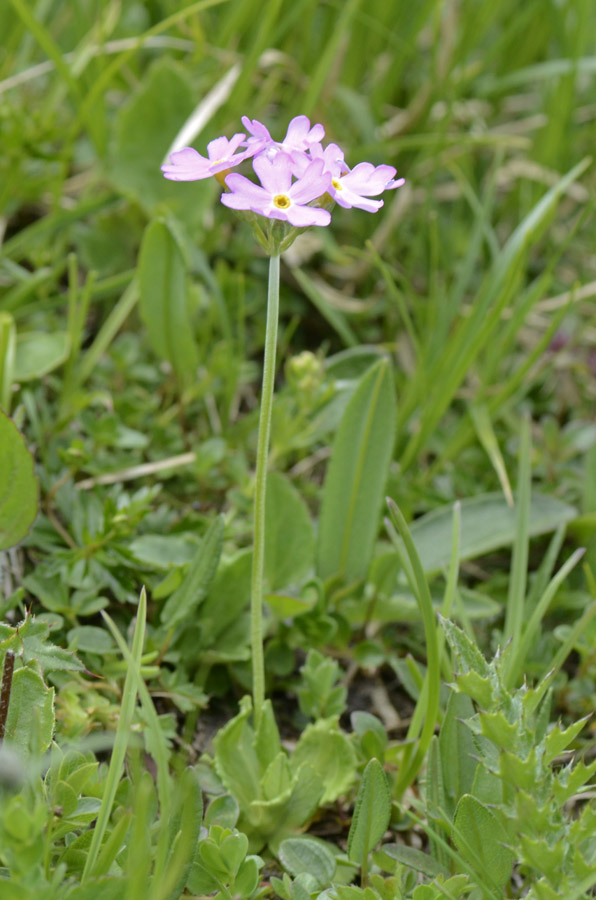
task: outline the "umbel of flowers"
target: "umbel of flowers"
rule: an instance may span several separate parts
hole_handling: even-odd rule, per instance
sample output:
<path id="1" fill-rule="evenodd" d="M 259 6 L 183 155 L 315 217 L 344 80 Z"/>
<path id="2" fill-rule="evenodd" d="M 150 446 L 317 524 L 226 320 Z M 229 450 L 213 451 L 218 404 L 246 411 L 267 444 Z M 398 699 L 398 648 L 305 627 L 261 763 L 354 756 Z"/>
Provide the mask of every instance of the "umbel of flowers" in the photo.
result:
<path id="1" fill-rule="evenodd" d="M 308 117 L 301 115 L 291 120 L 284 140 L 276 142 L 262 123 L 242 117 L 244 132 L 217 138 L 208 144 L 206 158 L 190 147 L 173 152 L 162 170 L 165 177 L 175 181 L 192 181 L 215 177 L 225 189 L 221 196 L 221 202 L 248 220 L 258 241 L 270 256 L 266 330 L 258 437 L 257 441 L 254 504 L 253 560 L 251 586 L 251 637 L 254 719 L 257 730 L 263 715 L 265 696 L 262 613 L 264 582 L 265 512 L 268 453 L 273 399 L 279 301 L 279 256 L 305 227 L 329 225 L 335 203 L 345 208 L 356 207 L 373 213 L 383 206 L 383 200 L 374 198 L 403 184 L 404 179 L 396 179 L 395 167 L 361 162 L 351 169 L 345 161 L 344 152 L 334 142 L 323 147 L 324 127 L 320 124 L 311 125 Z M 231 170 L 250 159 L 259 183 Z"/>
<path id="2" fill-rule="evenodd" d="M 216 177 L 225 189 L 220 201 L 231 209 L 247 212 L 254 225 L 257 236 L 269 253 L 283 251 L 296 237 L 295 228 L 330 225 L 331 217 L 330 208 L 336 203 L 345 208 L 355 207 L 373 213 L 383 206 L 383 200 L 374 198 L 403 184 L 404 178 L 395 179 L 396 169 L 389 165 L 375 166 L 368 162 L 361 162 L 351 169 L 345 161 L 344 153 L 335 142 L 323 147 L 324 129 L 320 123 L 311 127 L 308 117 L 301 115 L 292 119 L 282 142 L 274 141 L 265 125 L 243 116 L 242 122 L 246 131 L 234 134 L 232 138 L 218 137 L 207 145 L 208 156 L 204 157 L 192 148 L 186 148 L 172 153 L 162 170 L 166 178 L 177 181 L 190 181 Z M 287 223 L 292 229 L 269 229 L 266 239 L 254 215 Z M 231 170 L 250 158 L 252 166 L 259 183 Z"/>

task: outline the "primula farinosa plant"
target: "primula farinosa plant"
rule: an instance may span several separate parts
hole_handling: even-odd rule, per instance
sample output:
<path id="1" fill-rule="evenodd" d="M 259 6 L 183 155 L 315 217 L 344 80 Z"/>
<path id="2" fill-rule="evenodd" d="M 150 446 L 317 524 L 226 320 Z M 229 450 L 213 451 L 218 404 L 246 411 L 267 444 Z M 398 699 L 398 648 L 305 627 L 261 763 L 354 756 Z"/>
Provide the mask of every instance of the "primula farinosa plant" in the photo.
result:
<path id="1" fill-rule="evenodd" d="M 320 124 L 311 125 L 308 117 L 301 115 L 292 119 L 282 142 L 274 140 L 265 126 L 258 121 L 243 117 L 244 132 L 217 138 L 208 144 L 206 158 L 190 147 L 173 152 L 162 169 L 165 178 L 177 181 L 192 181 L 215 177 L 224 188 L 220 201 L 226 206 L 237 211 L 249 221 L 258 241 L 270 256 L 267 317 L 262 390 L 257 450 L 254 513 L 254 549 L 251 594 L 251 632 L 253 675 L 253 697 L 255 726 L 259 726 L 264 706 L 264 668 L 262 638 L 262 614 L 266 477 L 273 395 L 279 300 L 279 254 L 288 248 L 303 228 L 329 226 L 334 205 L 374 212 L 383 207 L 382 192 L 400 187 L 404 180 L 395 178 L 395 167 L 361 162 L 351 169 L 345 161 L 344 152 L 334 142 L 323 147 L 324 127 Z M 258 182 L 230 170 L 250 160 Z"/>

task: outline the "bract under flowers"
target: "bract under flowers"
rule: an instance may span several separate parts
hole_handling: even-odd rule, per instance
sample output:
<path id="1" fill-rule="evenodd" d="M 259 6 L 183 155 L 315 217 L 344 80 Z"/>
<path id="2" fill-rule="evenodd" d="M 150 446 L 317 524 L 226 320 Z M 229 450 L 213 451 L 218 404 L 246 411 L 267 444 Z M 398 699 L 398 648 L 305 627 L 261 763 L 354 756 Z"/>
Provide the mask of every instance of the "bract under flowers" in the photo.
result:
<path id="1" fill-rule="evenodd" d="M 170 162 L 162 167 L 163 175 L 171 180 L 188 181 L 215 176 L 228 188 L 221 196 L 222 203 L 232 209 L 249 211 L 270 219 L 282 220 L 298 228 L 328 225 L 331 219 L 328 209 L 321 208 L 336 202 L 344 208 L 357 208 L 374 213 L 383 206 L 383 200 L 370 199 L 404 184 L 404 178 L 395 179 L 396 169 L 389 165 L 375 165 L 363 161 L 350 170 L 340 146 L 331 142 L 325 149 L 321 142 L 325 132 L 321 123 L 311 126 L 309 118 L 300 114 L 290 121 L 285 138 L 280 142 L 274 141 L 265 125 L 244 115 L 242 122 L 249 135 L 238 133 L 231 138 L 221 137 L 208 144 L 208 158 L 203 157 L 193 148 L 185 148 L 170 155 Z M 252 156 L 254 171 L 260 181 L 259 185 L 240 174 L 226 174 L 229 170 Z"/>

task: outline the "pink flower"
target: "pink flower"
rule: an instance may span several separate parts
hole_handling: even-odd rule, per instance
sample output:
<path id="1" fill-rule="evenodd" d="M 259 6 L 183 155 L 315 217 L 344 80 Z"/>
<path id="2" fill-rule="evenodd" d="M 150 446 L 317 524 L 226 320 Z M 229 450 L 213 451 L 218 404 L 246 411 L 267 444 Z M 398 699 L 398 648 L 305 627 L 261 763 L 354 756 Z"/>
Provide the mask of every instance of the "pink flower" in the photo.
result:
<path id="1" fill-rule="evenodd" d="M 337 145 L 330 144 L 325 150 L 322 155 L 325 162 L 325 167 L 332 177 L 330 194 L 338 204 L 345 208 L 355 207 L 371 212 L 375 212 L 384 205 L 382 200 L 376 201 L 368 198 L 382 193 L 386 190 L 394 189 L 404 184 L 404 178 L 395 180 L 396 170 L 393 166 L 385 165 L 375 166 L 367 162 L 358 163 L 351 171 L 346 165 L 343 157 L 343 153 Z"/>
<path id="2" fill-rule="evenodd" d="M 351 170 L 345 160 L 343 150 L 334 142 L 324 148 L 321 142 L 325 133 L 322 124 L 311 125 L 308 116 L 300 115 L 291 119 L 283 141 L 274 141 L 267 127 L 257 120 L 243 116 L 242 121 L 247 133 L 237 133 L 229 140 L 225 137 L 216 138 L 207 145 L 208 158 L 188 147 L 170 154 L 170 162 L 161 167 L 165 177 L 177 181 L 191 181 L 215 176 L 229 190 L 221 198 L 223 204 L 233 209 L 250 211 L 269 218 L 285 221 L 296 227 L 324 226 L 330 223 L 330 214 L 325 207 L 330 205 L 329 197 L 344 208 L 356 207 L 373 213 L 383 206 L 383 200 L 372 199 L 385 191 L 400 187 L 404 182 L 404 178 L 396 179 L 395 167 L 361 162 Z M 257 184 L 238 174 L 228 174 L 229 169 L 252 157 L 254 170 L 262 183 Z M 320 205 L 307 205 L 318 199 Z"/>
<path id="3" fill-rule="evenodd" d="M 221 200 L 224 205 L 239 210 L 249 210 L 269 218 L 287 221 L 295 227 L 306 227 L 312 225 L 324 226 L 329 224 L 331 217 L 327 210 L 305 205 L 330 191 L 330 175 L 324 172 L 324 164 L 322 160 L 313 160 L 304 170 L 300 177 L 292 184 L 293 166 L 292 158 L 284 152 L 277 152 L 272 160 L 263 154 L 254 158 L 253 167 L 262 184 L 258 185 L 241 175 L 232 173 L 226 177 L 225 182 L 231 192 L 222 194 Z"/>
<path id="4" fill-rule="evenodd" d="M 162 165 L 161 169 L 167 179 L 178 181 L 192 181 L 208 178 L 239 164 L 254 154 L 254 150 L 249 148 L 243 152 L 236 154 L 237 150 L 245 139 L 245 133 L 237 133 L 229 140 L 225 137 L 216 138 L 207 145 L 208 158 L 201 156 L 195 149 L 188 147 L 175 152 L 170 155 L 170 163 Z"/>
<path id="5" fill-rule="evenodd" d="M 404 184 L 404 178 L 394 180 L 396 172 L 394 167 L 387 165 L 374 166 L 367 162 L 360 163 L 350 170 L 345 161 L 343 152 L 339 146 L 331 143 L 324 150 L 320 143 L 315 143 L 310 149 L 310 157 L 323 160 L 325 171 L 331 175 L 331 184 L 329 193 L 338 204 L 345 208 L 356 207 L 373 213 L 383 206 L 383 201 L 368 199 L 387 190 L 394 189 Z M 304 164 L 294 153 L 295 174 L 300 174 Z"/>
<path id="6" fill-rule="evenodd" d="M 375 212 L 384 205 L 382 200 L 376 201 L 368 198 L 382 193 L 386 190 L 394 189 L 402 185 L 406 181 L 402 178 L 395 181 L 396 168 L 388 165 L 381 165 L 376 167 L 366 161 L 358 164 L 344 175 L 332 178 L 330 193 L 338 204 L 346 208 L 356 207 L 371 212 Z"/>

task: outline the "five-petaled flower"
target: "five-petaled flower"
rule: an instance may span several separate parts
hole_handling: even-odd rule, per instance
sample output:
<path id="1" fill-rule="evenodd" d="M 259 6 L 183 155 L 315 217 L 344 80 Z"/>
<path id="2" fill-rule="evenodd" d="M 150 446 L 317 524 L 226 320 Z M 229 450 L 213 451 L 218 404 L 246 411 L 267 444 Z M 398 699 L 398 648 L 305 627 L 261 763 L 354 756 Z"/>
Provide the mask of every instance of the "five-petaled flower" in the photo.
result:
<path id="1" fill-rule="evenodd" d="M 301 115 L 292 118 L 283 141 L 276 142 L 262 123 L 244 116 L 242 122 L 247 133 L 237 133 L 229 140 L 223 136 L 208 143 L 208 159 L 190 147 L 170 154 L 170 161 L 162 166 L 163 175 L 171 180 L 188 181 L 215 176 L 228 190 L 221 195 L 222 204 L 234 209 L 248 211 L 273 219 L 285 221 L 297 228 L 328 225 L 331 218 L 329 211 L 321 207 L 332 205 L 334 201 L 344 208 L 354 207 L 375 213 L 383 204 L 383 200 L 370 199 L 402 185 L 405 179 L 395 179 L 396 169 L 389 165 L 375 165 L 363 161 L 350 170 L 340 146 L 331 142 L 325 149 L 321 143 L 325 133 L 322 124 L 311 125 L 307 116 Z M 240 174 L 228 174 L 229 170 L 252 157 L 254 170 L 260 181 L 259 185 Z"/>
<path id="2" fill-rule="evenodd" d="M 254 158 L 253 167 L 263 186 L 257 185 L 242 175 L 233 173 L 226 177 L 225 182 L 231 192 L 223 194 L 221 200 L 226 206 L 239 210 L 250 210 L 270 218 L 284 220 L 297 227 L 329 224 L 332 215 L 326 210 L 305 205 L 319 198 L 329 191 L 332 177 L 324 170 L 323 160 L 313 160 L 307 165 L 299 178 L 292 183 L 293 169 L 292 157 L 280 151 L 272 160 L 264 154 Z"/>
<path id="3" fill-rule="evenodd" d="M 167 179 L 178 181 L 190 181 L 208 178 L 239 164 L 254 154 L 252 146 L 240 154 L 235 152 L 245 141 L 246 134 L 237 132 L 229 141 L 225 136 L 214 139 L 207 146 L 208 158 L 201 156 L 195 149 L 188 147 L 170 154 L 170 163 L 162 165 L 161 169 Z"/>

